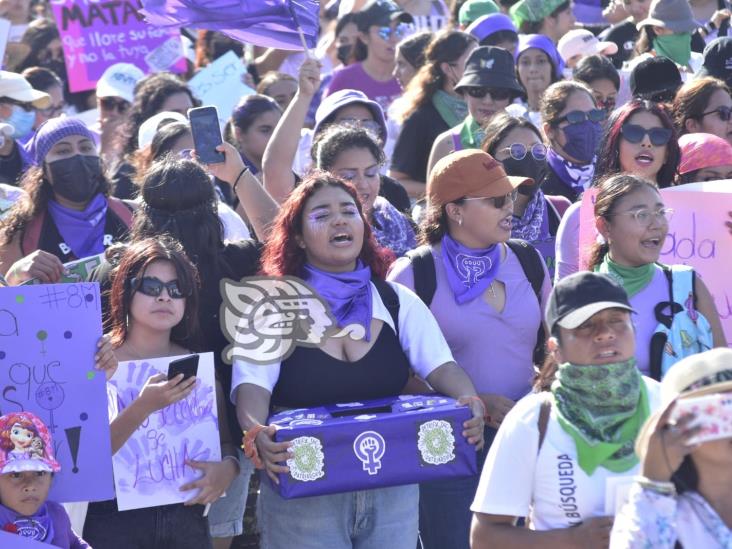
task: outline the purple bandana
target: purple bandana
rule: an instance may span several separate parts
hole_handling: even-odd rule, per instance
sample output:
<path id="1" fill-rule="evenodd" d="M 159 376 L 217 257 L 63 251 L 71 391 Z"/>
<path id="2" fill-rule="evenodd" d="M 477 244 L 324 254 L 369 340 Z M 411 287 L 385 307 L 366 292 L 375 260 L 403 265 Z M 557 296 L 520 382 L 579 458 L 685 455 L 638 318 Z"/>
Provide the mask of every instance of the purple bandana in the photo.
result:
<path id="1" fill-rule="evenodd" d="M 39 509 L 35 515 L 31 516 L 24 516 L 5 506 L 0 503 L 0 530 L 16 534 L 22 537 L 40 541 L 48 541 L 53 540 L 54 534 L 53 522 L 47 508 L 47 504 L 45 502 Z"/>
<path id="2" fill-rule="evenodd" d="M 547 149 L 547 162 L 551 168 L 565 184 L 578 194 L 582 193 L 589 187 L 594 174 L 595 165 L 593 161 L 586 165 L 577 165 L 559 156 L 551 147 Z"/>
<path id="3" fill-rule="evenodd" d="M 370 341 L 370 327 L 372 316 L 371 269 L 359 260 L 354 271 L 339 273 L 322 271 L 309 264 L 304 265 L 305 279 L 327 302 L 340 327 L 345 327 L 351 324 L 359 324 L 365 328 L 365 340 Z"/>
<path id="4" fill-rule="evenodd" d="M 547 238 L 549 234 L 546 212 L 546 199 L 541 190 L 538 190 L 530 200 L 527 205 L 522 216 L 518 216 L 514 215 L 512 219 L 512 237 L 522 239 L 531 242 L 538 240 L 543 240 Z"/>
<path id="5" fill-rule="evenodd" d="M 102 253 L 104 249 L 104 229 L 106 220 L 107 200 L 103 194 L 99 193 L 92 199 L 84 210 L 79 211 L 68 208 L 53 200 L 48 200 L 48 210 L 56 225 L 61 236 L 77 258 L 81 259 Z"/>
<path id="6" fill-rule="evenodd" d="M 455 299 L 458 304 L 463 304 L 483 294 L 495 278 L 500 264 L 500 247 L 495 244 L 485 249 L 475 249 L 469 248 L 454 240 L 449 235 L 445 235 L 442 240 L 442 258 L 447 273 L 447 277 Z"/>

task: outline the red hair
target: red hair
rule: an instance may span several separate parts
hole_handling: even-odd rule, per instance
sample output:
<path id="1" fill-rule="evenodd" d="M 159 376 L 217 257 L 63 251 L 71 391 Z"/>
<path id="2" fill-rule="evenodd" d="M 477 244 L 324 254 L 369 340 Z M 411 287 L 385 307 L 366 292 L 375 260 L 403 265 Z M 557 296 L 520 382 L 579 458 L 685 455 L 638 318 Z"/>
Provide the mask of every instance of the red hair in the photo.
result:
<path id="1" fill-rule="evenodd" d="M 283 276 L 287 275 L 301 277 L 306 258 L 305 252 L 298 244 L 296 235 L 303 235 L 303 214 L 306 202 L 319 190 L 328 187 L 334 187 L 344 190 L 353 198 L 364 226 L 363 244 L 358 258 L 371 269 L 373 276 L 383 279 L 393 258 L 393 254 L 378 245 L 368 222 L 363 212 L 361 203 L 354 187 L 349 183 L 326 172 L 315 172 L 297 186 L 282 205 L 279 213 L 273 223 L 273 227 L 265 245 L 262 257 L 262 274 L 270 276 Z"/>
<path id="2" fill-rule="evenodd" d="M 26 416 L 18 414 L 11 414 L 8 419 L 8 428 L 0 432 L 0 447 L 7 452 L 13 450 L 15 447 L 14 443 L 10 440 L 10 433 L 13 427 L 17 424 L 23 428 L 34 433 L 38 437 L 38 429 L 31 419 Z M 9 419 L 15 415 L 14 419 Z"/>

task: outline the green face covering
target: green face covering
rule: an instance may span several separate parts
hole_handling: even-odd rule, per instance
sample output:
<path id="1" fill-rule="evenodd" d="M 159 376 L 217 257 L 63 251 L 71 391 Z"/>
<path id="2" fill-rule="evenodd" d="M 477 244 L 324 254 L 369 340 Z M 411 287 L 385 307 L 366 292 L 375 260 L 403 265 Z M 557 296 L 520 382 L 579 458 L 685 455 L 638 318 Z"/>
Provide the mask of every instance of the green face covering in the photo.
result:
<path id="1" fill-rule="evenodd" d="M 652 280 L 656 272 L 657 266 L 653 263 L 648 264 L 637 267 L 629 267 L 621 265 L 615 262 L 606 254 L 602 262 L 597 266 L 595 270 L 603 274 L 607 274 L 619 282 L 626 291 L 630 299 L 645 288 Z"/>
<path id="2" fill-rule="evenodd" d="M 639 462 L 633 450 L 635 439 L 642 425 L 649 415 L 648 399 L 645 384 L 636 366 L 635 357 L 626 361 L 602 365 L 581 365 L 566 363 L 559 366 L 556 377 L 551 389 L 556 407 L 560 425 L 574 440 L 577 449 L 579 466 L 590 476 L 599 465 L 613 472 L 625 472 Z"/>
<path id="3" fill-rule="evenodd" d="M 681 33 L 677 34 L 658 36 L 653 40 L 653 47 L 657 54 L 668 58 L 681 66 L 688 66 L 691 56 L 691 33 Z"/>

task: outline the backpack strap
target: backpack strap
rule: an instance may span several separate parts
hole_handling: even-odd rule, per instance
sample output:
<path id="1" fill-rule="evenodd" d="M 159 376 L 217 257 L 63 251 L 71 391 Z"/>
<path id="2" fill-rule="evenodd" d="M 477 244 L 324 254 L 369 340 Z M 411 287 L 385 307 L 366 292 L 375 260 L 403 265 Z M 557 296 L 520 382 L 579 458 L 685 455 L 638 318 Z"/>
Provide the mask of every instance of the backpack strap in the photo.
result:
<path id="1" fill-rule="evenodd" d="M 414 287 L 415 292 L 420 299 L 429 307 L 436 291 L 436 273 L 434 260 L 430 246 L 424 245 L 406 253 L 406 257 L 411 261 L 413 269 Z"/>
<path id="2" fill-rule="evenodd" d="M 544 271 L 543 260 L 535 248 L 525 241 L 518 239 L 508 239 L 507 244 L 517 257 L 525 274 L 531 285 L 537 298 L 541 310 L 542 290 L 545 275 Z M 534 364 L 538 365 L 542 364 L 546 355 L 545 347 L 546 337 L 543 321 L 540 321 L 533 356 Z"/>
<path id="3" fill-rule="evenodd" d="M 390 314 L 394 324 L 394 331 L 398 338 L 399 335 L 399 316 L 400 304 L 398 294 L 391 284 L 384 280 L 375 277 L 370 280 L 375 286 L 383 302 Z"/>
<path id="4" fill-rule="evenodd" d="M 546 395 L 541 404 L 538 422 L 539 437 L 537 454 L 539 453 L 543 444 L 546 435 L 551 409 L 551 399 Z"/>
<path id="5" fill-rule="evenodd" d="M 111 196 L 107 198 L 108 206 L 124 224 L 128 228 L 132 225 L 133 213 L 130 207 L 123 201 Z"/>
<path id="6" fill-rule="evenodd" d="M 30 220 L 23 233 L 21 241 L 21 253 L 23 257 L 37 250 L 40 242 L 40 238 L 46 215 L 46 209 L 38 213 Z"/>

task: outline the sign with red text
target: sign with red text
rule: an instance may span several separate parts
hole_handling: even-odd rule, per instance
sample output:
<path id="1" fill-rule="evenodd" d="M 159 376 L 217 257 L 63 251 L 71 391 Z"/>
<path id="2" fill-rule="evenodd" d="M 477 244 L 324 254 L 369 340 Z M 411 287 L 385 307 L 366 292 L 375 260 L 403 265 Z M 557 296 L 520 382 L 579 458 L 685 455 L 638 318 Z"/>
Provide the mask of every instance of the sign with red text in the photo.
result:
<path id="1" fill-rule="evenodd" d="M 168 70 L 183 72 L 186 67 L 179 30 L 174 28 L 158 28 L 146 23 L 138 11 L 142 7 L 139 0 L 50 0 L 63 45 L 70 90 L 75 92 L 93 89 L 105 70 L 115 63 L 130 63 L 140 68 L 145 74 Z"/>
<path id="2" fill-rule="evenodd" d="M 118 508 L 122 511 L 184 502 L 196 496 L 195 491 L 180 492 L 182 485 L 200 478 L 202 472 L 189 466 L 188 461 L 219 461 L 221 457 L 216 400 L 213 353 L 200 354 L 195 389 L 184 399 L 151 414 L 113 457 L 114 477 Z M 120 413 L 137 398 L 146 381 L 153 375 L 161 373 L 167 375 L 169 363 L 179 357 L 165 357 L 138 361 L 121 362 L 111 382 L 117 389 L 118 408 Z"/>

